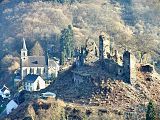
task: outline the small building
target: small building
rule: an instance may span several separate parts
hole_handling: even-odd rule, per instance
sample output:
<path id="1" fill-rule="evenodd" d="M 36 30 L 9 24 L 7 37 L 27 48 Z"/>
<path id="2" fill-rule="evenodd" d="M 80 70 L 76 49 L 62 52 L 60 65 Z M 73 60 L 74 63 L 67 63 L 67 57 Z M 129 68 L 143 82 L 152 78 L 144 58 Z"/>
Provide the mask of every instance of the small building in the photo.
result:
<path id="1" fill-rule="evenodd" d="M 18 107 L 18 104 L 13 100 L 11 100 L 6 106 L 5 112 L 6 110 L 7 115 L 11 113 L 12 111 Z"/>
<path id="2" fill-rule="evenodd" d="M 54 60 L 50 60 L 52 59 L 48 60 L 48 78 L 50 78 L 54 77 L 54 78 L 58 77 L 58 72 L 60 68 L 60 67 L 56 61 Z"/>
<path id="3" fill-rule="evenodd" d="M 3 86 L 0 90 L 0 95 L 1 95 L 3 99 L 11 97 L 10 96 L 10 91 L 4 84 Z"/>
<path id="4" fill-rule="evenodd" d="M 24 81 L 23 85 L 24 83 L 24 90 L 29 91 L 38 91 L 45 88 L 45 81 L 38 75 L 32 74 L 30 74 L 25 77 L 23 83 Z"/>

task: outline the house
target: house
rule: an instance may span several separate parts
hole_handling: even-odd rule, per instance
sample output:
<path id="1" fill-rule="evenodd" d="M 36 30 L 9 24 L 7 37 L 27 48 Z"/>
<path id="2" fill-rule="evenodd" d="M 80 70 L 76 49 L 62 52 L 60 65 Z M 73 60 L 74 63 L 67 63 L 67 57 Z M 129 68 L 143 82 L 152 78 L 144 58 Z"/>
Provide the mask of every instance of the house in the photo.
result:
<path id="1" fill-rule="evenodd" d="M 23 48 L 21 50 L 21 64 L 20 68 L 21 80 L 22 80 L 29 74 L 33 74 L 41 76 L 44 79 L 50 79 L 53 74 L 55 78 L 56 76 L 57 78 L 59 69 L 59 64 L 53 59 L 48 58 L 47 54 L 46 56 L 30 56 L 28 55 L 28 51 L 26 45 L 25 40 L 23 40 Z"/>
<path id="2" fill-rule="evenodd" d="M 6 110 L 7 115 L 11 113 L 12 111 L 18 107 L 18 104 L 13 100 L 11 100 L 6 106 L 5 112 Z"/>
<path id="3" fill-rule="evenodd" d="M 55 77 L 55 79 L 58 75 L 58 72 L 60 68 L 60 67 L 55 60 L 49 60 L 48 65 L 48 78 Z"/>
<path id="4" fill-rule="evenodd" d="M 1 95 L 3 99 L 11 97 L 10 96 L 10 91 L 4 84 L 3 86 L 0 90 L 0 95 Z"/>
<path id="5" fill-rule="evenodd" d="M 29 74 L 24 78 L 23 82 L 24 86 L 24 90 L 29 91 L 37 91 L 45 88 L 45 81 L 42 79 L 43 78 L 38 75 L 33 74 Z"/>

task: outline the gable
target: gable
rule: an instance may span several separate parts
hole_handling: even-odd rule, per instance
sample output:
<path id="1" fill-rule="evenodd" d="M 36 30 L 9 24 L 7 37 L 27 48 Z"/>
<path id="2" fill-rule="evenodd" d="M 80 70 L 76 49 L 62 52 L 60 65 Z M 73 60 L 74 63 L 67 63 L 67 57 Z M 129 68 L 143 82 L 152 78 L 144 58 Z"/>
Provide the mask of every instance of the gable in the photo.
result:
<path id="1" fill-rule="evenodd" d="M 39 76 L 36 81 L 40 83 L 45 82 L 40 76 Z"/>
<path id="2" fill-rule="evenodd" d="M 48 67 L 53 67 L 58 68 L 59 67 L 58 63 L 54 60 L 48 60 Z"/>
<path id="3" fill-rule="evenodd" d="M 36 81 L 39 76 L 38 75 L 30 74 L 29 74 L 24 78 L 24 82 L 33 83 Z"/>

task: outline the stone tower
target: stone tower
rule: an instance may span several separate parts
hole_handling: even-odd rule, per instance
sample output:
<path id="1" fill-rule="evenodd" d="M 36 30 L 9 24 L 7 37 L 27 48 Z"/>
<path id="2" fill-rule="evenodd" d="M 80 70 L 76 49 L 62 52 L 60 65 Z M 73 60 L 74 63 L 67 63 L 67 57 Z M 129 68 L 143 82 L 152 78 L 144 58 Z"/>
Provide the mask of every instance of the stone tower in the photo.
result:
<path id="1" fill-rule="evenodd" d="M 117 49 L 116 51 L 115 49 L 114 54 L 114 55 L 116 63 L 120 64 L 121 63 L 120 56 Z"/>
<path id="2" fill-rule="evenodd" d="M 102 61 L 106 58 L 108 58 L 108 55 L 110 55 L 110 40 L 109 35 L 108 37 L 105 33 L 101 33 L 101 35 L 99 37 L 99 60 Z"/>
<path id="3" fill-rule="evenodd" d="M 136 79 L 136 61 L 135 56 L 133 56 L 130 52 L 126 50 L 123 55 L 123 64 L 124 78 L 124 82 L 131 84 L 133 84 Z"/>

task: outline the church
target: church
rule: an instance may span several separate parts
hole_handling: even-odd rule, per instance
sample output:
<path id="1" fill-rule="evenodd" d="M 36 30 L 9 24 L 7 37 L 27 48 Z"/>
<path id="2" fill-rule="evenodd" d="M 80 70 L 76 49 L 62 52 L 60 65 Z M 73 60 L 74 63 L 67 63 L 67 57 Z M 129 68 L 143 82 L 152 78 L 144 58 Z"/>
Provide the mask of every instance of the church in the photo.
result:
<path id="1" fill-rule="evenodd" d="M 23 38 L 23 46 L 21 50 L 20 67 L 21 80 L 23 80 L 27 75 L 32 74 L 41 76 L 44 79 L 50 79 L 52 77 L 56 77 L 58 76 L 59 66 L 58 62 L 53 59 L 48 58 L 48 56 L 30 56 L 28 55 L 28 51 L 27 49 L 25 40 Z"/>

